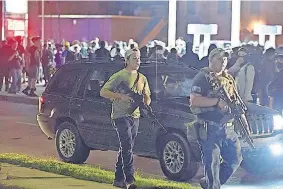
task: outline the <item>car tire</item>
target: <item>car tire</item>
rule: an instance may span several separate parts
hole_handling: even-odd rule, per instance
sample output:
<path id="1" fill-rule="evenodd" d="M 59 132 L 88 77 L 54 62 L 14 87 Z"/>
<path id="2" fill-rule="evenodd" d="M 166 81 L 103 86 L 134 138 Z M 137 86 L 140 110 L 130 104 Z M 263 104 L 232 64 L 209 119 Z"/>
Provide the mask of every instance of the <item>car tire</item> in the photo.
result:
<path id="1" fill-rule="evenodd" d="M 193 158 L 190 147 L 188 143 L 184 137 L 177 133 L 170 133 L 162 137 L 162 138 L 160 146 L 159 160 L 160 162 L 161 168 L 164 174 L 169 180 L 180 181 L 187 181 L 194 177 L 198 171 L 199 165 L 196 161 L 193 160 Z M 177 161 L 178 161 L 179 165 L 177 168 Z M 174 162 L 171 161 L 174 160 Z"/>
<path id="2" fill-rule="evenodd" d="M 81 164 L 85 162 L 89 156 L 90 150 L 84 143 L 77 129 L 73 124 L 68 122 L 63 122 L 65 123 L 60 124 L 57 131 L 56 130 L 56 135 L 55 140 L 57 152 L 61 160 L 68 163 Z"/>

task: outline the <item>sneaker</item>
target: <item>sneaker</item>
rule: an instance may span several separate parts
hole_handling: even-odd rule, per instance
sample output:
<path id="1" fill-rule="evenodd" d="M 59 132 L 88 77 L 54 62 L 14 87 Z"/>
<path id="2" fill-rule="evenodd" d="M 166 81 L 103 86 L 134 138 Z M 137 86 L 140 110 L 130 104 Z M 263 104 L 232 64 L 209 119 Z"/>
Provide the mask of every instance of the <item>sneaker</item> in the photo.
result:
<path id="1" fill-rule="evenodd" d="M 38 97 L 38 95 L 33 92 L 35 91 L 31 91 L 28 96 L 33 97 Z"/>
<path id="2" fill-rule="evenodd" d="M 23 93 L 28 96 L 29 96 L 29 90 L 30 90 L 28 86 L 27 88 L 22 91 L 22 93 Z"/>
<path id="3" fill-rule="evenodd" d="M 122 180 L 123 181 L 118 181 L 114 180 L 113 185 L 114 186 L 120 188 L 126 188 L 126 183 Z"/>
<path id="4" fill-rule="evenodd" d="M 137 184 L 136 186 L 135 182 L 131 182 L 133 183 L 128 183 L 126 189 L 137 189 Z"/>
<path id="5" fill-rule="evenodd" d="M 199 182 L 200 182 L 200 184 L 203 189 L 207 189 L 208 187 L 206 180 L 206 178 L 204 177 L 202 178 L 201 178 Z"/>

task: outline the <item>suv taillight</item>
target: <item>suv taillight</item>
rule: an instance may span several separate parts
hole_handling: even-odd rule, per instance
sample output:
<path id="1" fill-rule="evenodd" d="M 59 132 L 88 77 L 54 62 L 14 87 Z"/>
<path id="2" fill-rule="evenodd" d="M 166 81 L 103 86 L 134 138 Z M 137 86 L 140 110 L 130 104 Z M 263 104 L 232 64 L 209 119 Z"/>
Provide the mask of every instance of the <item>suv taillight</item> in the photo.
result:
<path id="1" fill-rule="evenodd" d="M 40 98 L 39 96 L 39 112 L 42 113 L 43 111 L 45 99 L 42 95 Z"/>

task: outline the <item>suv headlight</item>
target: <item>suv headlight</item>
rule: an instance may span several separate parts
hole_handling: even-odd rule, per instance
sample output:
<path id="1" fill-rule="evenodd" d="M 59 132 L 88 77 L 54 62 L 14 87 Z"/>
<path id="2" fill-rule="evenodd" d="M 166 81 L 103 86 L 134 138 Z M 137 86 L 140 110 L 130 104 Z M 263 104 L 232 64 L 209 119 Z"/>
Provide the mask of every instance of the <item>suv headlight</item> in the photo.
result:
<path id="1" fill-rule="evenodd" d="M 273 116 L 274 131 L 275 130 L 283 130 L 283 117 L 279 115 L 277 115 Z"/>

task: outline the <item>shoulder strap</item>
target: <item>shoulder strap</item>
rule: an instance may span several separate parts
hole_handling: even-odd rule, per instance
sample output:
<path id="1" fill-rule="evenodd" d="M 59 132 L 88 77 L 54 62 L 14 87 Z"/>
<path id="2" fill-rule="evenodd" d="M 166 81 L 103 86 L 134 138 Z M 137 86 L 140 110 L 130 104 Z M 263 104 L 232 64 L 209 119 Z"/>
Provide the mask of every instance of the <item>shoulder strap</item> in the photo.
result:
<path id="1" fill-rule="evenodd" d="M 140 75 L 138 71 L 137 73 L 137 77 L 131 89 L 132 91 L 133 89 L 137 84 L 140 76 Z"/>

